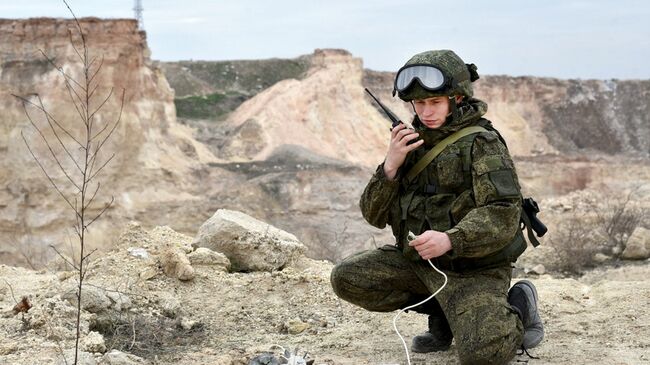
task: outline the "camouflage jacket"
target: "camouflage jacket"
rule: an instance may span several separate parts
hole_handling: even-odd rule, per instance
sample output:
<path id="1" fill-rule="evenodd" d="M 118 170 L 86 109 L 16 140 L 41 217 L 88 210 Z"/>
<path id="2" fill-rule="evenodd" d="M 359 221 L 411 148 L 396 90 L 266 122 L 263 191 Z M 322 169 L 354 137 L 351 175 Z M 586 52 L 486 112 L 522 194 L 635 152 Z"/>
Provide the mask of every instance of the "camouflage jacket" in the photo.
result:
<path id="1" fill-rule="evenodd" d="M 435 130 L 427 129 L 416 117 L 413 124 L 426 143 L 410 153 L 392 181 L 387 180 L 381 163 L 362 194 L 360 205 L 363 216 L 372 225 L 381 229 L 390 224 L 397 243 L 407 257 L 416 260 L 420 259 L 418 253 L 405 242 L 409 230 L 418 235 L 429 229 L 446 232 L 450 238 L 452 250 L 435 261 L 444 268 L 461 271 L 485 266 L 512 262 L 526 247 L 519 227 L 521 208 L 521 192 L 513 162 L 506 147 L 488 120 L 482 118 L 488 106 L 478 99 L 470 99 L 459 105 L 461 117 Z M 464 137 L 447 147 L 412 181 L 406 181 L 406 173 L 430 148 L 453 132 L 472 125 L 483 125 L 488 131 Z"/>

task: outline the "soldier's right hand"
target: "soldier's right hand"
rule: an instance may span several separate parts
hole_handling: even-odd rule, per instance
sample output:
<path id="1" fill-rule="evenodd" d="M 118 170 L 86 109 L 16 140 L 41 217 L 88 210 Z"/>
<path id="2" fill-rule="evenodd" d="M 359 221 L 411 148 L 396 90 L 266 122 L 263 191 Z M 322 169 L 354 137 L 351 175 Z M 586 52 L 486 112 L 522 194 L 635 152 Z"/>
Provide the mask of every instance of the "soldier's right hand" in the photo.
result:
<path id="1" fill-rule="evenodd" d="M 423 144 L 423 140 L 418 140 L 410 144 L 408 143 L 418 138 L 419 134 L 412 129 L 408 128 L 402 123 L 391 130 L 391 138 L 384 163 L 384 173 L 389 180 L 393 180 L 396 176 L 397 170 L 403 163 L 408 153 L 417 148 Z"/>

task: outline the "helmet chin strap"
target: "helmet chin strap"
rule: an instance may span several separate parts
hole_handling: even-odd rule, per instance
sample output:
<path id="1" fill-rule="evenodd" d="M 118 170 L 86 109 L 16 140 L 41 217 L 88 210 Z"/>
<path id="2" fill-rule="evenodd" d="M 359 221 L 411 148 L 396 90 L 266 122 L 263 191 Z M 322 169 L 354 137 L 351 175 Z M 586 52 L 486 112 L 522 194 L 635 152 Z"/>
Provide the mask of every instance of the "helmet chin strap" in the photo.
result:
<path id="1" fill-rule="evenodd" d="M 456 97 L 457 96 L 451 95 L 453 96 L 449 96 L 449 105 L 450 111 L 447 117 L 452 116 L 452 121 L 458 120 L 460 117 L 460 112 L 457 106 Z"/>

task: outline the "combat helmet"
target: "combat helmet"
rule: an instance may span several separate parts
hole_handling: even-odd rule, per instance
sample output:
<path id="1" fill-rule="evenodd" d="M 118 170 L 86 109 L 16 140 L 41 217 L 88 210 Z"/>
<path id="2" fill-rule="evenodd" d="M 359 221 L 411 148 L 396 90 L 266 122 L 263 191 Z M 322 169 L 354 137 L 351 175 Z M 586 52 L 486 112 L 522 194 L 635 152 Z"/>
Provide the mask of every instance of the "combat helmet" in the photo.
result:
<path id="1" fill-rule="evenodd" d="M 394 84 L 393 95 L 397 94 L 399 98 L 405 101 L 410 101 L 416 99 L 423 99 L 436 96 L 447 96 L 462 95 L 466 97 L 473 97 L 473 92 L 471 83 L 479 78 L 475 64 L 466 64 L 457 54 L 450 50 L 434 50 L 417 54 L 407 61 L 405 65 L 397 72 Z"/>

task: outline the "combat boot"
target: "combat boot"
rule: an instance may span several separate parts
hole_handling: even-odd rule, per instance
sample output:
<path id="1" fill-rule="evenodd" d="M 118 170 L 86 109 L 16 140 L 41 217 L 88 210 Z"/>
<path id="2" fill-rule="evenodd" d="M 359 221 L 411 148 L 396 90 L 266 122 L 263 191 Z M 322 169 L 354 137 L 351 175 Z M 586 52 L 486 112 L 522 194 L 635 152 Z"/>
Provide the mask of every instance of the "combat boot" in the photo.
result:
<path id="1" fill-rule="evenodd" d="M 411 351 L 418 353 L 425 353 L 441 351 L 445 351 L 449 349 L 453 338 L 453 336 L 447 320 L 444 316 L 434 315 L 429 315 L 428 320 L 428 331 L 413 338 L 412 342 Z"/>
<path id="2" fill-rule="evenodd" d="M 535 287 L 529 280 L 522 280 L 514 284 L 508 293 L 508 302 L 518 314 L 524 327 L 524 333 L 522 345 L 523 349 L 529 349 L 538 345 L 542 340 L 544 336 L 543 324 L 538 311 L 538 295 Z"/>

